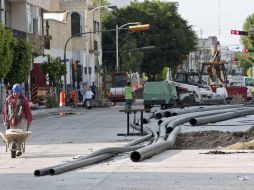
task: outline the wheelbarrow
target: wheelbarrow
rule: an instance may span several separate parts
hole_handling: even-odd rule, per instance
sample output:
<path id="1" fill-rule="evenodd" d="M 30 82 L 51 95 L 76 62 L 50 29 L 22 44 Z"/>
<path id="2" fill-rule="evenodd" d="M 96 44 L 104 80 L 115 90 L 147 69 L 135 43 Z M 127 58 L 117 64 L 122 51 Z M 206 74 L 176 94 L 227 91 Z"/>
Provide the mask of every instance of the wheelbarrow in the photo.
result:
<path id="1" fill-rule="evenodd" d="M 30 136 L 32 132 L 30 131 L 24 131 L 21 129 L 9 129 L 4 132 L 5 133 L 0 132 L 0 134 L 6 144 L 6 153 L 8 150 L 11 151 L 11 158 L 16 158 L 16 153 L 20 146 L 20 151 L 23 153 L 25 153 L 25 145 L 26 139 Z"/>

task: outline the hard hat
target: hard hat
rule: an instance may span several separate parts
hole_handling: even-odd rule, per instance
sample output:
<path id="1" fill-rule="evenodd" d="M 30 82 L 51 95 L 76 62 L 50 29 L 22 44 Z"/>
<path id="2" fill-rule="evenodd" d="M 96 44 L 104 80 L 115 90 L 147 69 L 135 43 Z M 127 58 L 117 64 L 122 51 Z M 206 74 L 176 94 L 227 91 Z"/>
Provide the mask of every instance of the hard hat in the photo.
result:
<path id="1" fill-rule="evenodd" d="M 12 91 L 15 93 L 21 93 L 22 92 L 22 88 L 20 84 L 14 84 L 12 88 Z"/>

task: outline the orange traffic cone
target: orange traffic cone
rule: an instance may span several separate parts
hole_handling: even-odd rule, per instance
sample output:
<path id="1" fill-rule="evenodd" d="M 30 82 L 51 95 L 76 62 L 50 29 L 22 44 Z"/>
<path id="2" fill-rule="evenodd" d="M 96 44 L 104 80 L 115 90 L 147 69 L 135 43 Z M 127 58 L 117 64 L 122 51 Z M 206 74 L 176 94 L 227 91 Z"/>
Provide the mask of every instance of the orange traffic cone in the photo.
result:
<path id="1" fill-rule="evenodd" d="M 60 100 L 59 105 L 60 107 L 65 106 L 65 95 L 64 91 L 61 91 L 60 94 Z"/>

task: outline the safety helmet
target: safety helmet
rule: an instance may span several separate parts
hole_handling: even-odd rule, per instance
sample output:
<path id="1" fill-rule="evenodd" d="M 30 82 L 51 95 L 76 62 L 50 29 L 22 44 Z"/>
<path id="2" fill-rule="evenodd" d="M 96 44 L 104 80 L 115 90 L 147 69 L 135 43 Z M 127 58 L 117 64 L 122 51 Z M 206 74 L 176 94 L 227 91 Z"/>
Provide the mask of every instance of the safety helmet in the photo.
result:
<path id="1" fill-rule="evenodd" d="M 12 88 L 13 93 L 21 93 L 22 92 L 22 88 L 20 84 L 14 84 Z"/>

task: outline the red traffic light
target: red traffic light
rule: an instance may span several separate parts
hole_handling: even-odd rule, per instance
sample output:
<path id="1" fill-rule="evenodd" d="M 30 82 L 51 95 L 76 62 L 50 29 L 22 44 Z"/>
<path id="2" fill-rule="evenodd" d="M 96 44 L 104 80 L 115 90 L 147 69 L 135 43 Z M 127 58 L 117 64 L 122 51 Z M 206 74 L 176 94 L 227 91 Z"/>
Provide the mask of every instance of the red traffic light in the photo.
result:
<path id="1" fill-rule="evenodd" d="M 254 49 L 243 49 L 242 52 L 246 53 L 253 52 L 254 52 Z"/>
<path id="2" fill-rule="evenodd" d="M 231 30 L 231 34 L 236 35 L 248 35 L 248 32 L 244 31 L 236 30 Z"/>

